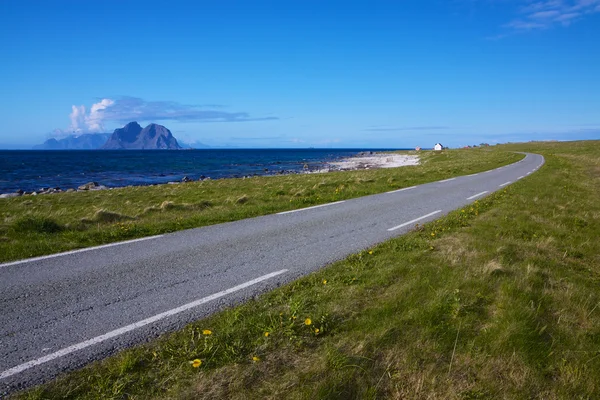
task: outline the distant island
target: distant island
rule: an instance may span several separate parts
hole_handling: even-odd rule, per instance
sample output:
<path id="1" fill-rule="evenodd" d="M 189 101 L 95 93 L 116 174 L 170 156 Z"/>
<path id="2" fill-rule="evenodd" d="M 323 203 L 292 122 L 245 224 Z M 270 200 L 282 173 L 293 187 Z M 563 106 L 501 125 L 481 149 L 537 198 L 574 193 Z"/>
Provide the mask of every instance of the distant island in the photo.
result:
<path id="1" fill-rule="evenodd" d="M 46 140 L 43 144 L 32 147 L 36 150 L 89 150 L 93 149 L 108 150 L 176 150 L 185 149 L 178 142 L 169 129 L 161 125 L 153 123 L 143 128 L 136 122 L 130 122 L 122 128 L 118 128 L 112 134 L 106 133 L 71 135 L 62 139 L 57 139 L 53 138 Z"/>
<path id="2" fill-rule="evenodd" d="M 178 150 L 183 148 L 178 143 L 176 139 L 166 127 L 153 123 L 143 128 L 136 122 L 130 122 L 122 128 L 117 129 L 100 149 L 107 150 L 136 149 L 151 150 L 161 149 L 170 150 Z"/>
<path id="3" fill-rule="evenodd" d="M 70 135 L 61 139 L 51 138 L 47 140 L 42 144 L 33 147 L 34 150 L 89 150 L 98 149 L 104 145 L 111 136 L 111 133 L 96 133 L 94 134 Z"/>

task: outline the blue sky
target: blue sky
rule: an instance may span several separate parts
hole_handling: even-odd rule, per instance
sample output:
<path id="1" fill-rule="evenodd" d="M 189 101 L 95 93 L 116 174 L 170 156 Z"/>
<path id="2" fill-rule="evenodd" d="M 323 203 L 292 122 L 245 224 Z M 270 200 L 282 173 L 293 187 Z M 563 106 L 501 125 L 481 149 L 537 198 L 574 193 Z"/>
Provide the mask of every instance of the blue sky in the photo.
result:
<path id="1" fill-rule="evenodd" d="M 1 114 L 0 148 L 28 147 L 52 136 L 63 136 L 72 132 L 109 132 L 129 121 L 162 123 L 180 140 L 217 146 L 260 147 L 431 147 L 436 141 L 454 147 L 482 142 L 499 143 L 510 141 L 600 139 L 600 0 L 531 0 L 281 1 L 134 1 L 52 1 L 8 0 L 0 2 L 0 106 Z"/>

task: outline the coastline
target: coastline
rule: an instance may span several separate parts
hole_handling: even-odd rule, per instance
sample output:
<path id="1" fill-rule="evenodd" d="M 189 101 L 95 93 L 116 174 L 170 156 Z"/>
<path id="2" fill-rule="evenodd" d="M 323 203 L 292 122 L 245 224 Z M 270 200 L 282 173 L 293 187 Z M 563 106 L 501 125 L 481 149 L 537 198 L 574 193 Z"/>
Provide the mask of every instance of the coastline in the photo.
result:
<path id="1" fill-rule="evenodd" d="M 326 172 L 337 171 L 343 171 L 364 170 L 384 168 L 394 168 L 398 167 L 419 165 L 420 160 L 418 155 L 413 155 L 389 153 L 367 152 L 362 152 L 353 157 L 344 158 L 343 160 L 328 163 L 329 168 Z"/>
<path id="2" fill-rule="evenodd" d="M 347 171 L 364 170 L 384 168 L 392 168 L 419 165 L 419 155 L 413 155 L 388 153 L 369 151 L 363 151 L 353 156 L 340 158 L 340 160 L 324 162 L 321 166 L 311 169 L 308 164 L 304 164 L 304 169 L 297 171 L 293 170 L 272 172 L 267 171 L 263 174 L 258 174 L 220 178 L 219 179 L 251 178 L 255 176 L 275 176 L 299 174 L 316 174 L 340 171 Z M 197 181 L 211 180 L 211 177 L 207 177 L 202 175 L 195 179 L 186 175 L 181 180 L 162 183 L 110 187 L 95 181 L 88 182 L 75 188 L 43 187 L 38 190 L 32 191 L 27 191 L 19 190 L 15 192 L 0 193 L 0 199 L 11 198 L 23 196 L 33 196 L 60 193 L 73 192 L 79 192 L 103 190 L 109 190 L 137 186 L 148 186 L 171 185 L 187 183 Z"/>

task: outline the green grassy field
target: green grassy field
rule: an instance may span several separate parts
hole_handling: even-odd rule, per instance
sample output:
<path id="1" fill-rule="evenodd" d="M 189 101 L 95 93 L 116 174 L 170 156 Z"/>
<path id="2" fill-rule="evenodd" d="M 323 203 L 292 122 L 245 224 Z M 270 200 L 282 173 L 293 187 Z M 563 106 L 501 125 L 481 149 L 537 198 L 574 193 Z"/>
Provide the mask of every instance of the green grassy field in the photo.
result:
<path id="1" fill-rule="evenodd" d="M 65 376 L 49 384 L 15 396 L 21 398 L 152 399 L 265 399 L 389 399 L 419 398 L 428 399 L 591 399 L 600 398 L 600 142 L 538 143 L 497 146 L 491 152 L 503 160 L 507 151 L 529 151 L 543 154 L 547 163 L 537 172 L 488 197 L 432 223 L 417 227 L 413 232 L 336 263 L 247 304 L 224 311 L 146 345 L 134 348 Z M 473 172 L 459 169 L 469 157 L 483 157 L 483 150 L 449 152 L 430 165 L 457 165 L 458 170 L 437 172 L 440 176 Z M 338 176 L 349 181 L 368 176 L 379 183 L 381 172 L 367 171 L 366 175 Z M 406 186 L 417 182 L 407 183 L 408 175 L 396 180 L 395 185 Z"/>
<path id="2" fill-rule="evenodd" d="M 224 222 L 267 214 L 371 194 L 493 168 L 516 161 L 523 156 L 508 152 L 492 152 L 488 148 L 469 151 L 421 152 L 421 165 L 401 168 L 307 175 L 296 175 L 217 180 L 173 185 L 145 186 L 102 191 L 67 193 L 39 196 L 26 196 L 10 199 L 0 199 L 0 262 L 53 253 Z"/>

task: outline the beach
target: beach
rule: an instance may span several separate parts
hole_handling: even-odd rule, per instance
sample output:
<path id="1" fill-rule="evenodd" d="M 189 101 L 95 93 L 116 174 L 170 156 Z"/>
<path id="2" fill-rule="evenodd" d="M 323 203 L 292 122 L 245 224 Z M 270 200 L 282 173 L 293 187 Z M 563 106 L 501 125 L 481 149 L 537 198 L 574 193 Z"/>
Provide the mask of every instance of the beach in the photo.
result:
<path id="1" fill-rule="evenodd" d="M 398 167 L 419 165 L 419 156 L 413 155 L 386 153 L 379 153 L 370 152 L 366 153 L 362 153 L 356 156 L 343 159 L 342 160 L 328 163 L 330 167 L 330 170 L 339 170 L 343 171 L 350 170 L 373 169 L 382 168 L 393 168 Z"/>

